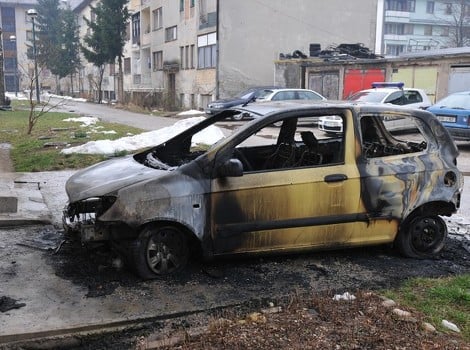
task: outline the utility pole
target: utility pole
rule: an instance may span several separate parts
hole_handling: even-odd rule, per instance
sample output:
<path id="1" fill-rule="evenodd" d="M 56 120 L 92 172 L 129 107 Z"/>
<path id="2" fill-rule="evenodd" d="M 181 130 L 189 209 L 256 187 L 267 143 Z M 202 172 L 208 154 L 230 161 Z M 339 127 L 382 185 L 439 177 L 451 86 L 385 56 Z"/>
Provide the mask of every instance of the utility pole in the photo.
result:
<path id="1" fill-rule="evenodd" d="M 35 23 L 35 19 L 37 16 L 37 11 L 34 9 L 31 9 L 27 10 L 27 15 L 31 18 L 32 22 L 33 45 L 34 67 L 36 95 L 37 104 L 38 103 L 40 103 L 40 90 L 38 76 L 37 52 L 36 43 Z"/>

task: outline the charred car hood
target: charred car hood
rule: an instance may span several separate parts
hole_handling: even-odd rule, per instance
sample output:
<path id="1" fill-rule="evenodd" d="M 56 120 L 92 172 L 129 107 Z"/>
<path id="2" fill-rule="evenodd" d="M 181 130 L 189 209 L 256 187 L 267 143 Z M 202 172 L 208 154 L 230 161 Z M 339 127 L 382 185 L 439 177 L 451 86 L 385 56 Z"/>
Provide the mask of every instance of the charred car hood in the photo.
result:
<path id="1" fill-rule="evenodd" d="M 90 167 L 77 172 L 68 179 L 65 187 L 70 203 L 92 197 L 99 197 L 111 193 L 129 185 L 142 181 L 160 176 L 168 173 L 168 171 L 151 168 L 137 162 L 132 156 L 121 158 L 102 162 Z"/>

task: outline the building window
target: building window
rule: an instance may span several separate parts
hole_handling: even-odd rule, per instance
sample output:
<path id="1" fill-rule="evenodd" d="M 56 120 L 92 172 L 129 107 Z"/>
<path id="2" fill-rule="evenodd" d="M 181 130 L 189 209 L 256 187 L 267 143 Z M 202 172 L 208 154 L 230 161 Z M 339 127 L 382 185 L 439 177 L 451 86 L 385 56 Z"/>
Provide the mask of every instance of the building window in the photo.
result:
<path id="1" fill-rule="evenodd" d="M 33 38 L 32 31 L 28 30 L 26 32 L 26 40 L 27 40 L 32 42 Z"/>
<path id="2" fill-rule="evenodd" d="M 180 46 L 180 69 L 185 69 L 184 64 L 183 65 L 184 61 L 184 46 Z"/>
<path id="3" fill-rule="evenodd" d="M 450 28 L 446 26 L 447 27 L 441 27 L 440 35 L 443 36 L 449 36 L 449 30 Z"/>
<path id="4" fill-rule="evenodd" d="M 426 10 L 427 13 L 432 14 L 434 13 L 434 1 L 427 1 L 427 5 Z"/>
<path id="5" fill-rule="evenodd" d="M 180 68 L 182 69 L 184 69 L 195 68 L 189 64 L 193 64 L 193 60 L 190 57 L 190 46 L 188 45 L 186 46 L 181 46 L 180 49 Z M 194 51 L 194 45 L 191 46 L 192 52 Z"/>
<path id="6" fill-rule="evenodd" d="M 163 70 L 163 51 L 155 51 L 157 52 L 153 52 L 153 71 Z"/>
<path id="7" fill-rule="evenodd" d="M 183 12 L 184 10 L 184 4 L 185 0 L 180 0 L 180 12 Z"/>
<path id="8" fill-rule="evenodd" d="M 129 58 L 124 58 L 124 74 L 130 74 L 131 72 L 131 59 Z"/>
<path id="9" fill-rule="evenodd" d="M 446 4 L 445 14 L 449 15 L 452 14 L 453 10 L 452 12 L 452 3 L 446 3 L 445 6 Z"/>
<path id="10" fill-rule="evenodd" d="M 163 27 L 162 12 L 162 7 L 160 7 L 153 11 L 153 30 L 157 30 Z"/>
<path id="11" fill-rule="evenodd" d="M 405 51 L 405 45 L 387 45 L 386 48 L 386 55 L 398 56 Z"/>
<path id="12" fill-rule="evenodd" d="M 139 74 L 135 74 L 137 75 L 133 75 L 133 84 L 136 85 L 141 84 L 141 75 Z"/>
<path id="13" fill-rule="evenodd" d="M 109 75 L 111 76 L 115 75 L 115 64 L 109 64 Z"/>
<path id="14" fill-rule="evenodd" d="M 431 36 L 432 34 L 432 26 L 430 25 L 425 25 L 424 28 L 424 35 Z"/>
<path id="15" fill-rule="evenodd" d="M 405 24 L 403 23 L 386 23 L 384 29 L 384 34 L 390 34 L 399 35 L 403 35 L 405 31 Z"/>
<path id="16" fill-rule="evenodd" d="M 216 48 L 216 32 L 209 34 L 198 36 L 198 68 L 202 69 L 203 68 L 214 68 L 216 65 L 216 59 L 217 55 Z"/>
<path id="17" fill-rule="evenodd" d="M 188 44 L 185 48 L 185 69 L 186 69 L 190 68 L 189 63 L 189 46 Z"/>
<path id="18" fill-rule="evenodd" d="M 173 27 L 166 28 L 165 31 L 165 41 L 167 42 L 177 40 L 177 26 L 171 26 Z"/>
<path id="19" fill-rule="evenodd" d="M 5 57 L 4 60 L 4 67 L 5 71 L 14 71 L 16 68 L 16 59 L 14 58 L 9 57 Z"/>
<path id="20" fill-rule="evenodd" d="M 194 62 L 194 58 L 195 46 L 194 44 L 190 46 L 190 68 L 193 69 L 195 68 Z"/>
<path id="21" fill-rule="evenodd" d="M 412 24 L 405 24 L 404 27 L 404 34 L 409 35 L 414 34 L 414 25 Z"/>
<path id="22" fill-rule="evenodd" d="M 15 8 L 13 7 L 2 7 L 1 11 L 1 15 L 2 19 L 1 18 L 3 32 L 16 32 L 15 19 Z"/>
<path id="23" fill-rule="evenodd" d="M 190 0 L 190 6 L 191 8 L 195 7 L 195 0 Z"/>
<path id="24" fill-rule="evenodd" d="M 415 12 L 415 0 L 386 0 L 385 4 L 385 8 L 386 10 L 397 11 L 411 12 Z"/>
<path id="25" fill-rule="evenodd" d="M 132 16 L 132 43 L 135 44 L 140 45 L 140 13 L 141 12 L 137 13 Z"/>

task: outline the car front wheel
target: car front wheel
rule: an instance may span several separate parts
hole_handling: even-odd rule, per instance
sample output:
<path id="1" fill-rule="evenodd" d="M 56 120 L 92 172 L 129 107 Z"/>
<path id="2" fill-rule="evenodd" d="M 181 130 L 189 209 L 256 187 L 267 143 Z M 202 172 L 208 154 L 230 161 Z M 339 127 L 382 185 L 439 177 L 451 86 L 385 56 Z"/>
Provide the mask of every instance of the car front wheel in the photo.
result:
<path id="1" fill-rule="evenodd" d="M 445 245 L 445 241 L 447 237 L 447 227 L 443 219 L 436 215 L 430 215 L 428 216 L 419 216 L 412 219 L 408 222 L 404 224 L 399 233 L 396 240 L 396 245 L 398 249 L 404 256 L 423 259 L 432 257 L 439 253 Z"/>
<path id="2" fill-rule="evenodd" d="M 155 278 L 159 276 L 171 274 L 181 270 L 186 265 L 189 256 L 189 252 L 187 239 L 183 232 L 174 226 L 167 226 L 149 225 L 143 229 L 139 236 L 132 244 L 132 254 L 133 266 L 139 276 L 145 279 Z"/>

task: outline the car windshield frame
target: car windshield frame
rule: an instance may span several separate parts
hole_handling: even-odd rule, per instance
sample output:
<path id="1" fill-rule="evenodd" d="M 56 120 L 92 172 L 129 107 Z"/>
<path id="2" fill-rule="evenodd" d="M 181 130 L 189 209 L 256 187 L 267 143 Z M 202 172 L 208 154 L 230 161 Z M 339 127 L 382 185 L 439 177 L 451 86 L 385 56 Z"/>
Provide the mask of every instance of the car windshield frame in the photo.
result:
<path id="1" fill-rule="evenodd" d="M 247 99 L 251 97 L 255 93 L 255 89 L 247 89 L 249 90 L 245 90 L 236 95 L 235 98 L 240 99 Z"/>
<path id="2" fill-rule="evenodd" d="M 359 92 L 354 94 L 348 98 L 349 101 L 368 102 L 379 102 L 379 103 L 385 99 L 390 93 L 391 92 L 379 91 L 361 91 Z"/>

